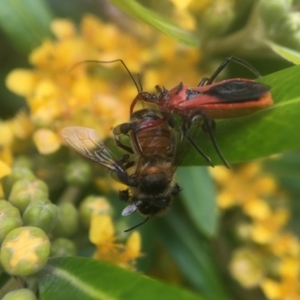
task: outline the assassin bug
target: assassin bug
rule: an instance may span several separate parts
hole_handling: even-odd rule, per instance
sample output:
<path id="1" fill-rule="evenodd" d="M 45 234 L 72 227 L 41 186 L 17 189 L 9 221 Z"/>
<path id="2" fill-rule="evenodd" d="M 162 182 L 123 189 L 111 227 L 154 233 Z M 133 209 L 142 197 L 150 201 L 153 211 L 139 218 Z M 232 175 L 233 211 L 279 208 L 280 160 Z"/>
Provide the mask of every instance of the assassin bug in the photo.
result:
<path id="1" fill-rule="evenodd" d="M 197 87 L 189 87 L 181 83 L 169 91 L 156 85 L 156 90 L 160 93 L 158 96 L 145 92 L 140 92 L 133 101 L 130 108 L 130 114 L 138 101 L 143 101 L 156 104 L 166 119 L 170 119 L 173 113 L 183 118 L 181 127 L 183 135 L 187 138 L 194 148 L 212 165 L 211 160 L 201 149 L 190 136 L 189 131 L 192 124 L 199 118 L 203 121 L 202 126 L 205 132 L 207 131 L 215 149 L 224 164 L 229 168 L 229 164 L 222 154 L 214 137 L 213 132 L 215 128 L 215 123 L 214 119 L 220 119 L 233 118 L 250 114 L 270 106 L 273 102 L 270 91 L 270 87 L 262 83 L 256 82 L 252 80 L 240 78 L 230 79 L 215 83 L 213 82 L 223 69 L 227 66 L 229 62 L 233 61 L 247 68 L 258 77 L 261 75 L 249 64 L 245 61 L 234 56 L 230 56 L 224 60 L 210 78 L 204 77 Z"/>

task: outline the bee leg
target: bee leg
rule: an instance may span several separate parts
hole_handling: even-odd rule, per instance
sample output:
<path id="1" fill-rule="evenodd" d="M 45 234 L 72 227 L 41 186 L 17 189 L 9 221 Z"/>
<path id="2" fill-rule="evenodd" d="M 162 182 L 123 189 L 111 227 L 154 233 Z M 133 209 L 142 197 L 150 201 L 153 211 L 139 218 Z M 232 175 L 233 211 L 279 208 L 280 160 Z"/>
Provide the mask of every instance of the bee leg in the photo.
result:
<path id="1" fill-rule="evenodd" d="M 117 163 L 123 166 L 125 164 L 127 164 L 130 156 L 127 154 L 122 155 L 118 160 L 116 160 Z"/>
<path id="2" fill-rule="evenodd" d="M 181 192 L 182 188 L 180 188 L 180 186 L 176 183 L 174 187 L 172 189 L 171 194 L 175 196 L 176 195 L 177 195 Z"/>
<path id="3" fill-rule="evenodd" d="M 119 199 L 122 201 L 128 202 L 130 199 L 129 190 L 127 189 L 125 190 L 120 190 L 119 193 Z"/>
<path id="4" fill-rule="evenodd" d="M 127 135 L 128 133 L 132 128 L 132 124 L 130 123 L 122 123 L 124 124 L 120 124 L 113 128 L 113 132 L 115 140 L 116 143 L 118 147 L 132 154 L 134 154 L 134 152 L 132 148 L 122 143 L 120 139 L 120 135 Z"/>

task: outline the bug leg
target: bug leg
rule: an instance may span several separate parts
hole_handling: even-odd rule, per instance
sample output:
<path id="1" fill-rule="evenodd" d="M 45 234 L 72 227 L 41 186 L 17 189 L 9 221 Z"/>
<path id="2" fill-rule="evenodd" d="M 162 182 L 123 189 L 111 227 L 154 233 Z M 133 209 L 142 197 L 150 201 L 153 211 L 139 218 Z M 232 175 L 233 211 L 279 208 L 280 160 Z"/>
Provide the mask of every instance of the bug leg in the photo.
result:
<path id="1" fill-rule="evenodd" d="M 216 126 L 216 124 L 214 120 L 210 118 L 207 117 L 203 111 L 199 113 L 202 115 L 203 122 L 202 129 L 209 134 L 209 136 L 218 155 L 224 164 L 228 169 L 230 168 L 228 163 L 224 156 L 223 155 L 214 137 L 214 133 L 213 132 Z"/>
<path id="2" fill-rule="evenodd" d="M 224 60 L 210 78 L 203 78 L 201 81 L 198 86 L 208 85 L 212 83 L 216 78 L 231 61 L 233 61 L 238 64 L 243 66 L 253 73 L 255 76 L 259 77 L 261 76 L 259 72 L 252 66 L 247 62 L 241 59 L 234 56 L 229 56 Z"/>
<path id="3" fill-rule="evenodd" d="M 211 160 L 201 149 L 194 141 L 190 136 L 189 133 L 189 129 L 191 125 L 190 121 L 184 120 L 182 124 L 182 130 L 183 134 L 188 140 L 192 145 L 200 154 L 213 168 L 214 166 L 211 161 Z"/>
<path id="4" fill-rule="evenodd" d="M 198 85 L 198 87 L 200 87 L 206 85 L 206 82 L 210 80 L 210 78 L 209 77 L 206 77 L 202 78 L 202 79 Z"/>
<path id="5" fill-rule="evenodd" d="M 141 93 L 143 92 L 139 91 L 137 95 L 133 101 L 132 102 L 130 106 L 130 115 L 131 115 L 136 104 L 138 102 L 143 100 L 142 94 Z"/>

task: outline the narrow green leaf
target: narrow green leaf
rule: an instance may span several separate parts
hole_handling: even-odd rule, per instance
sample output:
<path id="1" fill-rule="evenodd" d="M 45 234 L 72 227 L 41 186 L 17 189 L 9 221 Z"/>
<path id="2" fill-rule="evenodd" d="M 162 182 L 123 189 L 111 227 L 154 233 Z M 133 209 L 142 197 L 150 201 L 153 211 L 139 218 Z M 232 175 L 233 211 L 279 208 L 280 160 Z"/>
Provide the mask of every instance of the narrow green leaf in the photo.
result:
<path id="1" fill-rule="evenodd" d="M 67 258 L 61 258 L 51 259 L 44 269 L 40 272 L 39 277 L 41 299 L 46 300 L 68 299 L 77 300 L 121 300 L 126 299 L 136 300 L 169 299 L 196 300 L 204 299 L 199 296 L 179 288 L 167 285 L 133 272 L 128 271 L 113 265 L 91 259 L 79 257 L 71 257 Z"/>
<path id="2" fill-rule="evenodd" d="M 244 117 L 217 121 L 215 137 L 225 158 L 231 163 L 243 162 L 259 158 L 286 151 L 300 148 L 300 141 L 299 137 L 300 127 L 299 117 L 300 105 L 300 87 L 299 82 L 300 70 L 300 66 L 295 66 L 258 79 L 259 81 L 271 86 L 271 91 L 274 103 L 271 107 Z M 202 130 L 198 130 L 194 140 L 199 143 L 204 152 L 211 157 L 214 164 L 222 164 L 207 135 Z M 185 157 L 181 165 L 196 165 L 207 164 L 193 148 Z"/>
<path id="3" fill-rule="evenodd" d="M 299 183 L 300 179 L 300 155 L 299 151 L 295 152 L 290 152 L 278 157 L 265 160 L 263 165 L 265 171 L 269 172 L 280 181 L 280 185 L 282 186 L 290 192 L 297 193 L 295 194 L 300 194 L 300 187 Z"/>
<path id="4" fill-rule="evenodd" d="M 199 44 L 199 39 L 190 32 L 179 27 L 160 15 L 157 14 L 153 11 L 149 9 L 144 7 L 137 2 L 133 0 L 110 0 L 111 3 L 118 7 L 118 8 L 131 16 L 148 24 L 159 30 L 165 34 L 182 43 L 187 45 L 196 46 Z"/>
<path id="5" fill-rule="evenodd" d="M 0 1 L 0 25 L 2 29 L 10 39 L 17 49 L 24 54 L 26 54 L 41 43 L 45 38 L 51 36 L 50 27 L 50 23 L 52 19 L 52 13 L 45 0 L 7 0 L 3 1 Z"/>
<path id="6" fill-rule="evenodd" d="M 210 236 L 214 235 L 216 233 L 217 225 L 217 217 L 216 198 L 214 185 L 208 172 L 206 168 L 192 167 L 186 168 L 182 167 L 177 169 L 177 174 L 178 180 L 183 188 L 181 194 L 185 202 L 183 202 L 187 209 L 191 218 L 194 222 L 197 228 L 205 234 L 205 235 Z"/>
<path id="7" fill-rule="evenodd" d="M 292 49 L 290 49 L 272 42 L 268 42 L 268 44 L 272 49 L 272 50 L 285 59 L 297 65 L 300 64 L 300 53 Z"/>
<path id="8" fill-rule="evenodd" d="M 157 220 L 157 233 L 162 243 L 176 262 L 187 280 L 194 288 L 202 292 L 204 296 L 211 300 L 226 300 L 231 299 L 227 292 L 223 282 L 220 270 L 216 263 L 215 252 L 210 242 L 199 233 L 191 222 L 182 212 L 182 208 L 175 202 L 171 211 L 163 218 Z"/>

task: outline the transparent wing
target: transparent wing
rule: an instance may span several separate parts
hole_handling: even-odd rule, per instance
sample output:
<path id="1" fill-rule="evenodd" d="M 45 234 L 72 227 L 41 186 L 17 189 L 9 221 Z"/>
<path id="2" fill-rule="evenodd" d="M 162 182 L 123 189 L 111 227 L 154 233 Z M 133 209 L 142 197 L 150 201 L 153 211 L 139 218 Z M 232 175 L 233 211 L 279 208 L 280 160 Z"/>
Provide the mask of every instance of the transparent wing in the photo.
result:
<path id="1" fill-rule="evenodd" d="M 124 208 L 122 212 L 122 216 L 127 216 L 131 214 L 137 210 L 137 206 L 133 203 Z"/>
<path id="2" fill-rule="evenodd" d="M 112 154 L 109 150 L 103 143 L 98 133 L 94 130 L 90 128 L 83 127 L 77 126 L 70 126 L 72 127 L 67 127 L 62 130 L 61 134 L 67 144 L 79 153 L 85 156 L 90 159 L 95 161 L 105 167 L 114 172 L 120 173 L 126 173 L 122 166 L 120 165 L 113 159 Z"/>

